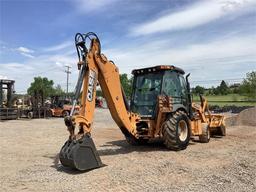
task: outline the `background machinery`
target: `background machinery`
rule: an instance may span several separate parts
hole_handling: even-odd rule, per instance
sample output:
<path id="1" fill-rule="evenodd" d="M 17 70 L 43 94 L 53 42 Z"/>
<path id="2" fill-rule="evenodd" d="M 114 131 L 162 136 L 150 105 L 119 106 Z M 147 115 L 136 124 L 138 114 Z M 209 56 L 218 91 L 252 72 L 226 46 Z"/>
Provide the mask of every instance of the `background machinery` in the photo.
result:
<path id="1" fill-rule="evenodd" d="M 17 119 L 18 117 L 18 112 L 17 108 L 13 106 L 13 100 L 14 86 L 15 81 L 14 80 L 0 79 L 0 120 L 6 120 Z"/>
<path id="2" fill-rule="evenodd" d="M 211 114 L 208 109 L 207 101 L 201 96 L 201 105 L 192 103 L 188 78 L 189 74 L 184 78 L 185 71 L 177 67 L 165 65 L 133 70 L 134 79 L 133 84 L 133 91 L 130 104 L 128 103 L 124 92 L 120 83 L 119 75 L 119 71 L 116 65 L 105 57 L 101 52 L 100 42 L 96 34 L 91 32 L 86 34 L 76 34 L 75 41 L 79 59 L 78 66 L 80 72 L 74 95 L 73 106 L 69 116 L 64 119 L 70 135 L 60 152 L 60 160 L 62 165 L 75 168 L 79 170 L 86 170 L 103 166 L 90 134 L 92 129 L 93 117 L 95 107 L 96 87 L 98 81 L 108 106 L 112 117 L 124 135 L 128 143 L 135 145 L 144 144 L 153 138 L 160 138 L 168 149 L 177 150 L 183 150 L 188 146 L 191 136 L 199 136 L 200 142 L 208 142 L 211 134 L 225 135 L 224 117 L 220 115 Z M 82 90 L 82 94 L 81 107 L 78 115 L 74 115 L 74 110 Z M 86 40 L 90 39 L 90 45 L 86 47 Z"/>
<path id="3" fill-rule="evenodd" d="M 43 105 L 39 102 L 39 99 L 33 97 L 23 96 L 15 94 L 14 88 L 15 80 L 0 79 L 0 120 L 10 120 L 17 119 L 25 117 L 30 119 L 35 118 L 44 118 L 49 117 L 49 108 Z"/>
<path id="4" fill-rule="evenodd" d="M 50 115 L 53 116 L 60 117 L 64 117 L 69 115 L 72 108 L 72 104 L 70 100 L 62 97 L 63 96 L 52 96 L 51 98 L 50 111 Z M 79 111 L 80 108 L 79 105 L 76 105 L 75 108 L 76 111 Z"/>

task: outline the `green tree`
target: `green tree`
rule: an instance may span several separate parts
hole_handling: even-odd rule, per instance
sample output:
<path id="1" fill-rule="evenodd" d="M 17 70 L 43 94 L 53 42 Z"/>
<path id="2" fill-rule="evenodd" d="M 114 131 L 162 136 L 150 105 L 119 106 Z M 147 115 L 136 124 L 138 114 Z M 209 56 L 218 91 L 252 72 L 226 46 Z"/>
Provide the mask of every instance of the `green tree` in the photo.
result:
<path id="1" fill-rule="evenodd" d="M 222 80 L 220 85 L 217 89 L 219 90 L 219 94 L 223 95 L 227 95 L 229 91 L 229 89 L 225 81 L 223 80 Z"/>
<path id="2" fill-rule="evenodd" d="M 213 87 L 212 91 L 213 95 L 219 95 L 220 93 L 219 86 L 215 88 Z"/>
<path id="3" fill-rule="evenodd" d="M 205 90 L 205 88 L 198 85 L 192 90 L 193 94 L 197 95 L 204 94 Z"/>
<path id="4" fill-rule="evenodd" d="M 128 98 L 130 98 L 132 91 L 132 78 L 129 79 L 127 74 L 125 72 L 124 74 L 120 74 L 120 81 L 125 93 Z"/>
<path id="5" fill-rule="evenodd" d="M 54 89 L 54 95 L 62 96 L 66 94 L 65 93 L 63 89 L 60 87 L 62 86 L 58 84 Z"/>
<path id="6" fill-rule="evenodd" d="M 29 94 L 35 97 L 37 101 L 41 100 L 41 104 L 43 104 L 45 98 L 54 94 L 54 87 L 53 89 L 54 82 L 52 80 L 48 80 L 48 78 L 44 77 L 34 77 L 34 81 L 31 84 L 27 91 L 28 93 Z"/>
<path id="7" fill-rule="evenodd" d="M 237 94 L 241 93 L 240 92 L 240 86 L 242 86 L 238 83 L 235 83 L 231 85 L 230 84 L 229 89 L 230 93 Z"/>
<path id="8" fill-rule="evenodd" d="M 246 79 L 244 79 L 242 85 L 240 86 L 240 90 L 241 94 L 245 95 L 249 98 L 252 99 L 256 99 L 256 71 L 252 71 L 252 72 L 246 74 Z"/>
<path id="9" fill-rule="evenodd" d="M 211 88 L 210 87 L 208 93 L 209 91 L 209 95 L 214 95 L 215 93 L 214 94 L 215 89 L 213 85 Z"/>

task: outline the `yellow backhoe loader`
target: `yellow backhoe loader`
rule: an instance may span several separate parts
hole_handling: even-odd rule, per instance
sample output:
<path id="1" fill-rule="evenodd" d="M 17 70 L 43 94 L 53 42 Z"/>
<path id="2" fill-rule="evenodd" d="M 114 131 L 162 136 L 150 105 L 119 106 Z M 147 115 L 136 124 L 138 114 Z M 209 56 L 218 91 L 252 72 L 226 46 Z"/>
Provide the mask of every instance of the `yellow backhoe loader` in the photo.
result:
<path id="1" fill-rule="evenodd" d="M 86 34 L 76 34 L 75 42 L 79 60 L 78 64 L 79 76 L 75 91 L 75 96 L 73 102 L 73 107 L 69 116 L 65 117 L 64 121 L 70 134 L 68 139 L 61 149 L 59 157 L 63 166 L 71 167 L 82 171 L 91 169 L 101 167 L 102 163 L 90 134 L 91 132 L 95 107 L 96 87 L 98 81 L 108 106 L 112 117 L 124 135 L 128 143 L 135 145 L 144 144 L 153 138 L 160 138 L 168 149 L 177 150 L 183 150 L 188 146 L 191 136 L 198 136 L 201 142 L 209 142 L 210 135 L 213 134 L 224 136 L 225 132 L 224 116 L 210 113 L 208 109 L 207 101 L 202 97 L 200 106 L 192 102 L 190 91 L 190 85 L 188 81 L 189 74 L 184 78 L 185 72 L 180 68 L 173 66 L 165 65 L 133 70 L 132 73 L 134 77 L 133 86 L 133 90 L 130 105 L 127 100 L 119 79 L 119 69 L 114 63 L 106 58 L 101 52 L 101 47 L 99 39 L 95 33 L 90 32 Z M 82 92 L 80 113 L 74 115 L 74 110 L 81 92 Z M 89 40 L 89 46 L 85 43 Z"/>

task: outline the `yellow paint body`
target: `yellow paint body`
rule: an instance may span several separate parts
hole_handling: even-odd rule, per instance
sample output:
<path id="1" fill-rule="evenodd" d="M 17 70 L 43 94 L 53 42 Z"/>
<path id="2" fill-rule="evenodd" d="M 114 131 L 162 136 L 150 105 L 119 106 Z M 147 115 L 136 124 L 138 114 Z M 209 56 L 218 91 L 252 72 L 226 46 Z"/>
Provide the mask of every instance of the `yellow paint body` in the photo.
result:
<path id="1" fill-rule="evenodd" d="M 96 89 L 97 82 L 98 82 L 105 98 L 112 117 L 123 133 L 128 133 L 137 138 L 143 137 L 143 139 L 148 139 L 158 137 L 162 137 L 161 127 L 166 118 L 167 114 L 173 113 L 172 98 L 167 96 L 158 96 L 157 107 L 157 115 L 155 119 L 144 118 L 142 119 L 139 114 L 134 113 L 127 110 L 125 104 L 122 91 L 122 87 L 120 81 L 118 67 L 113 62 L 108 60 L 104 55 L 100 53 L 99 43 L 96 39 L 92 39 L 91 46 L 86 59 L 86 63 L 88 68 L 83 78 L 83 86 L 81 102 L 81 106 L 79 114 L 74 116 L 73 119 L 74 124 L 79 127 L 80 130 L 78 134 L 80 138 L 83 134 L 91 132 L 95 107 Z M 197 136 L 202 134 L 202 123 L 207 123 L 211 129 L 224 125 L 224 116 L 211 114 L 208 109 L 207 101 L 204 99 L 199 106 L 198 104 L 192 103 L 192 109 L 196 115 L 190 120 L 189 126 L 191 131 L 191 135 Z M 140 136 L 137 131 L 137 123 L 142 121 L 145 122 L 149 130 L 147 135 Z M 172 68 L 168 66 L 160 66 L 160 70 L 171 70 Z M 84 60 L 83 62 L 79 62 L 79 66 L 85 64 Z M 74 132 L 70 132 L 72 138 L 74 136 Z"/>

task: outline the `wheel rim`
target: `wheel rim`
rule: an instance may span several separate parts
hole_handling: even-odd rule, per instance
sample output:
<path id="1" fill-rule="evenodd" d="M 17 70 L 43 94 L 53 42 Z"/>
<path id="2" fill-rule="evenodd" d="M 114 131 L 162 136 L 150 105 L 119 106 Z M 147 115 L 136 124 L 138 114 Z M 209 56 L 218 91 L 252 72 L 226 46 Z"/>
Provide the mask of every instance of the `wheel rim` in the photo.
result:
<path id="1" fill-rule="evenodd" d="M 188 132 L 188 128 L 187 124 L 185 120 L 181 120 L 180 122 L 179 120 L 178 127 L 178 132 L 179 138 L 181 141 L 185 141 L 187 138 Z"/>

